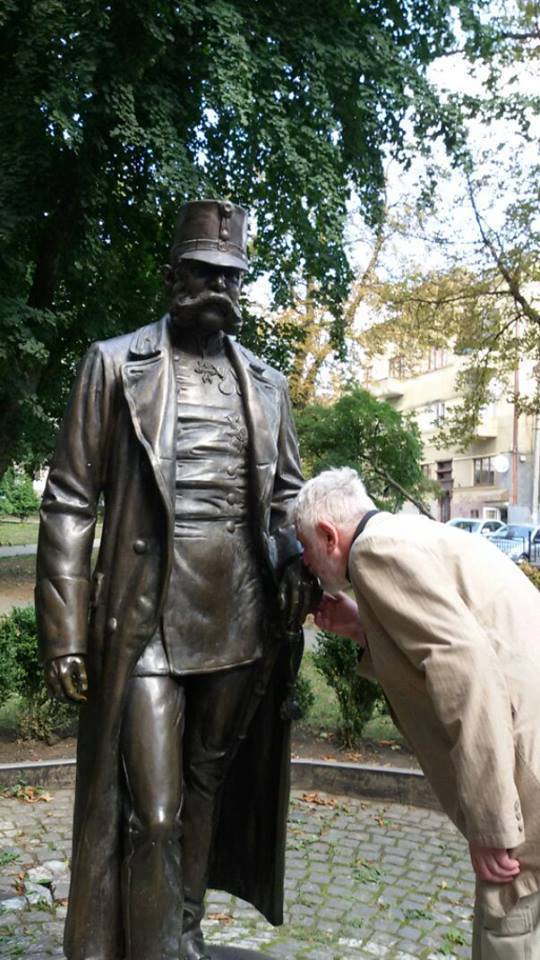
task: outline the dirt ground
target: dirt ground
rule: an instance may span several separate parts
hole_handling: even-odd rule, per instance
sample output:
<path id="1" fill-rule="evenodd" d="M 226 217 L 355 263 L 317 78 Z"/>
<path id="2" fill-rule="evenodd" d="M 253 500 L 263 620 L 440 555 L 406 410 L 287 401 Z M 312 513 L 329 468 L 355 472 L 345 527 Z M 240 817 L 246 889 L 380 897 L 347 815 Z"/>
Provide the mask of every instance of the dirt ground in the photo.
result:
<path id="1" fill-rule="evenodd" d="M 384 741 L 363 741 L 353 750 L 341 748 L 332 734 L 328 734 L 323 737 L 308 730 L 298 728 L 293 731 L 292 746 L 292 758 L 297 759 L 312 759 L 397 767 L 418 768 L 417 761 L 403 745 Z M 14 739 L 3 732 L 0 736 L 0 763 L 11 763 L 63 759 L 76 757 L 76 739 L 72 737 L 60 739 L 51 744 L 30 740 L 26 741 Z"/>
<path id="2" fill-rule="evenodd" d="M 9 612 L 13 606 L 24 606 L 33 603 L 33 587 L 24 582 L 13 581 L 8 583 L 2 583 L 0 598 L 0 616 Z"/>

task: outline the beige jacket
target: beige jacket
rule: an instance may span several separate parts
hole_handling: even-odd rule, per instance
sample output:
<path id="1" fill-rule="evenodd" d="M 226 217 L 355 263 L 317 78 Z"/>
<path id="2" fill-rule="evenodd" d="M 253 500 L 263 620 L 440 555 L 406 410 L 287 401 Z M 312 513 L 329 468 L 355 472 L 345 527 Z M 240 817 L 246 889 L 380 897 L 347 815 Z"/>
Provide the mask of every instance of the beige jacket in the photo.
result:
<path id="1" fill-rule="evenodd" d="M 368 641 L 360 672 L 378 680 L 444 809 L 466 838 L 485 846 L 508 847 L 521 862 L 521 873 L 510 885 L 479 884 L 483 907 L 493 916 L 501 916 L 521 897 L 540 889 L 540 593 L 514 564 L 487 539 L 421 517 L 381 513 L 372 517 L 350 551 L 349 571 Z"/>

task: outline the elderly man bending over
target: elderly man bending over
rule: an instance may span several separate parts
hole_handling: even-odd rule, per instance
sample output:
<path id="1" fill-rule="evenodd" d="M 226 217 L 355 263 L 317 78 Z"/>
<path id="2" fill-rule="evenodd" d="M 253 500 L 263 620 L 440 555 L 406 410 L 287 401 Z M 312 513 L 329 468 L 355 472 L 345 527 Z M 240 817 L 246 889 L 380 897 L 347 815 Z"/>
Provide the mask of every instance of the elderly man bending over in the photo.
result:
<path id="1" fill-rule="evenodd" d="M 473 960 L 533 960 L 540 957 L 540 594 L 513 563 L 485 539 L 422 517 L 377 512 L 358 475 L 349 468 L 326 471 L 304 485 L 296 504 L 297 533 L 304 547 L 304 562 L 319 576 L 326 592 L 316 616 L 318 626 L 354 639 L 363 652 L 359 670 L 381 684 L 404 735 L 408 739 L 445 811 L 468 840 L 477 881 Z M 353 588 L 357 603 L 340 591 Z"/>

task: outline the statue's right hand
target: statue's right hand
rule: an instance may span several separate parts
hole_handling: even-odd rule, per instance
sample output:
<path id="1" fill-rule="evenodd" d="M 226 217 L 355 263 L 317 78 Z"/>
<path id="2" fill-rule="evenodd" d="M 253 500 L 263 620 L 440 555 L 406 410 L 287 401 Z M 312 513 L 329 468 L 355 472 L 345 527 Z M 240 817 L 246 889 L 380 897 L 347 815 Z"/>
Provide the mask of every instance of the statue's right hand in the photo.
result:
<path id="1" fill-rule="evenodd" d="M 45 667 L 45 678 L 49 692 L 55 699 L 82 702 L 87 700 L 88 682 L 85 658 L 79 655 L 68 655 L 55 658 L 48 661 Z"/>

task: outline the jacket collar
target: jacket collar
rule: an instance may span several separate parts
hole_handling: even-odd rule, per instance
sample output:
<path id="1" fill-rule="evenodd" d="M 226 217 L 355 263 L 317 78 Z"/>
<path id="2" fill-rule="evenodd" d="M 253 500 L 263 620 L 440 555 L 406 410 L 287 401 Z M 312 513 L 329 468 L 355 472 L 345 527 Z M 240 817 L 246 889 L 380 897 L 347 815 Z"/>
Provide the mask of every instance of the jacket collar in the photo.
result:
<path id="1" fill-rule="evenodd" d="M 350 555 L 353 547 L 358 537 L 360 537 L 369 521 L 377 514 L 381 512 L 379 509 L 373 509 L 365 513 L 355 529 L 349 550 L 349 556 L 347 564 L 346 577 L 350 584 L 351 581 L 349 568 L 350 560 Z"/>
<path id="2" fill-rule="evenodd" d="M 168 327 L 169 315 L 165 314 L 160 320 L 141 328 L 134 333 L 130 343 L 129 353 L 131 358 L 146 358 L 154 355 L 164 350 L 170 350 L 170 343 Z"/>

